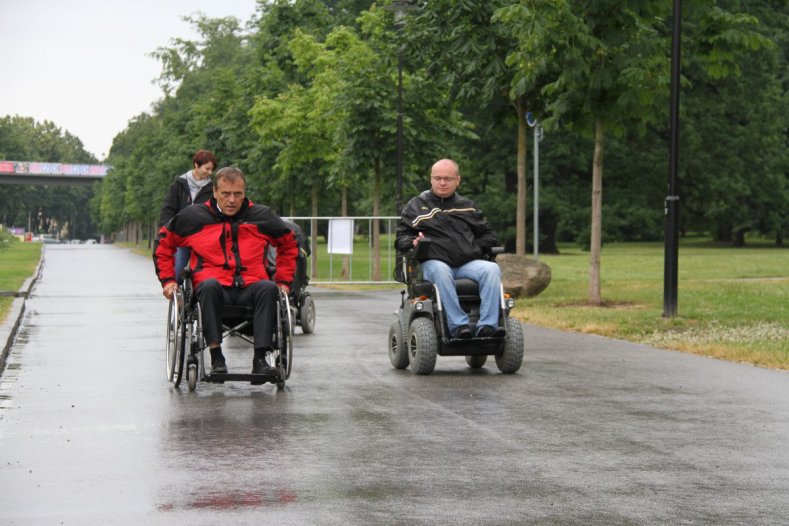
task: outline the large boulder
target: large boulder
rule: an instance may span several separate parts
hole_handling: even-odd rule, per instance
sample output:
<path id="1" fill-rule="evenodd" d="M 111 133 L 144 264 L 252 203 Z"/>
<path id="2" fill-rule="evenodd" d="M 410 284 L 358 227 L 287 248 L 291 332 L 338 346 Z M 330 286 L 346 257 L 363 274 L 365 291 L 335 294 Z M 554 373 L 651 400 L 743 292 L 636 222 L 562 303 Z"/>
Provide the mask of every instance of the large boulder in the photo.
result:
<path id="1" fill-rule="evenodd" d="M 538 260 L 524 256 L 520 256 L 513 254 L 499 254 L 496 259 L 502 271 L 502 283 L 505 291 L 515 297 L 535 297 L 547 288 L 551 280 L 551 271 L 549 266 Z"/>

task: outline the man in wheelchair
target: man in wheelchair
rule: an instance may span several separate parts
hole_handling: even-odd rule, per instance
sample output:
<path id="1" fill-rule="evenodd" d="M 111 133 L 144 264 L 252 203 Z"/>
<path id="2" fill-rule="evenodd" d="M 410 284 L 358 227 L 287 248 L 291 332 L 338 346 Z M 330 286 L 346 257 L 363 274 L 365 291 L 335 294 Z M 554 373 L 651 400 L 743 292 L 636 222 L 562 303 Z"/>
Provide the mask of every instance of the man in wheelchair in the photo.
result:
<path id="1" fill-rule="evenodd" d="M 170 300 L 178 287 L 174 270 L 175 254 L 178 247 L 191 248 L 191 277 L 202 312 L 204 336 L 211 355 L 212 374 L 228 373 L 221 346 L 223 334 L 221 305 L 240 305 L 253 307 L 254 354 L 252 374 L 276 374 L 276 369 L 268 364 L 267 353 L 271 352 L 279 288 L 288 294 L 293 279 L 298 251 L 297 242 L 291 229 L 267 206 L 251 203 L 245 196 L 246 180 L 242 171 L 234 167 L 226 167 L 216 173 L 213 184 L 213 198 L 204 203 L 192 205 L 182 210 L 160 229 L 154 244 L 153 255 L 156 273 L 163 287 L 163 295 Z M 266 270 L 266 255 L 269 245 L 276 247 L 276 271 L 272 277 Z"/>
<path id="2" fill-rule="evenodd" d="M 429 248 L 418 250 L 424 279 L 431 282 L 437 287 L 442 300 L 450 335 L 456 338 L 467 339 L 474 336 L 487 337 L 503 337 L 506 331 L 499 326 L 499 303 L 501 284 L 501 274 L 498 265 L 484 258 L 496 244 L 496 239 L 482 213 L 473 201 L 456 193 L 461 180 L 458 165 L 450 159 L 442 159 L 434 164 L 431 171 L 431 189 L 410 200 L 404 208 L 396 232 L 396 249 L 403 253 L 415 247 L 425 238 L 430 238 Z M 468 315 L 460 306 L 454 279 L 468 278 L 478 283 L 481 299 L 480 316 L 475 328 L 470 327 Z"/>
<path id="3" fill-rule="evenodd" d="M 403 209 L 396 231 L 395 246 L 401 256 L 396 278 L 408 285 L 389 332 L 389 352 L 392 365 L 399 370 L 409 366 L 416 374 L 431 374 L 435 365 L 436 355 L 465 355 L 468 365 L 473 368 L 482 367 L 488 356 L 493 355 L 501 373 L 514 373 L 520 368 L 523 357 L 523 335 L 519 322 L 508 315 L 515 301 L 505 295 L 501 283 L 501 272 L 494 259 L 500 248 L 495 247 L 496 239 L 482 213 L 473 201 L 456 193 L 461 180 L 457 163 L 447 158 L 435 163 L 431 170 L 431 188 L 409 201 Z"/>

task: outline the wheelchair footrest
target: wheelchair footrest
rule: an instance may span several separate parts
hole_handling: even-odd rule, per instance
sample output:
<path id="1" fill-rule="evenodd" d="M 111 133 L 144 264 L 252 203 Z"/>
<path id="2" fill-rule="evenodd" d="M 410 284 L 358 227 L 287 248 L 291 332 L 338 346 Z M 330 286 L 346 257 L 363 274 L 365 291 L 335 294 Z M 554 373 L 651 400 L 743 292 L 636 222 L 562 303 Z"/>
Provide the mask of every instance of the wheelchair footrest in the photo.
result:
<path id="1" fill-rule="evenodd" d="M 223 383 L 226 381 L 236 381 L 251 382 L 257 384 L 268 383 L 277 383 L 280 379 L 280 374 L 262 374 L 240 373 L 216 373 L 214 374 L 210 374 L 205 377 L 205 381 L 213 383 Z"/>

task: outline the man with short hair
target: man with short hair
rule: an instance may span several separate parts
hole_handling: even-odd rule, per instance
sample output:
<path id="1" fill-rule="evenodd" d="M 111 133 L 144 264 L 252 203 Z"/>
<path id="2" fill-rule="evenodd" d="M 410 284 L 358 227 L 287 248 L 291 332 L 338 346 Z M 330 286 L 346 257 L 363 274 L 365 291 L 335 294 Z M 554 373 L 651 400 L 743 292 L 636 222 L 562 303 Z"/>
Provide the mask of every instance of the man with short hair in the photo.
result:
<path id="1" fill-rule="evenodd" d="M 501 271 L 496 263 L 482 259 L 496 243 L 496 239 L 481 211 L 472 200 L 455 192 L 462 181 L 457 163 L 450 159 L 441 159 L 431 167 L 431 189 L 423 192 L 409 201 L 402 210 L 401 218 L 396 230 L 395 246 L 398 251 L 405 252 L 418 245 L 422 239 L 429 238 L 431 242 L 421 261 L 423 277 L 434 284 L 438 289 L 446 315 L 449 332 L 453 338 L 490 337 L 504 337 L 505 330 L 498 326 L 501 283 Z M 475 328 L 470 327 L 468 315 L 461 308 L 453 280 L 461 278 L 471 279 L 479 284 L 481 302 L 480 316 Z"/>
<path id="2" fill-rule="evenodd" d="M 161 228 L 154 245 L 153 254 L 156 273 L 163 287 L 163 295 L 170 300 L 178 286 L 175 278 L 174 259 L 177 247 L 188 247 L 191 251 L 190 265 L 197 298 L 201 306 L 205 338 L 211 353 L 212 373 L 228 373 L 221 347 L 222 336 L 221 305 L 245 305 L 253 307 L 254 353 L 252 374 L 276 374 L 276 369 L 269 364 L 267 358 L 272 349 L 272 336 L 276 319 L 277 287 L 289 292 L 296 264 L 298 248 L 293 232 L 269 207 L 251 203 L 245 196 L 246 180 L 242 171 L 234 167 L 227 167 L 217 171 L 213 184 L 213 197 L 207 202 L 186 207 Z M 276 247 L 276 272 L 270 277 L 265 264 L 266 249 L 270 245 Z"/>

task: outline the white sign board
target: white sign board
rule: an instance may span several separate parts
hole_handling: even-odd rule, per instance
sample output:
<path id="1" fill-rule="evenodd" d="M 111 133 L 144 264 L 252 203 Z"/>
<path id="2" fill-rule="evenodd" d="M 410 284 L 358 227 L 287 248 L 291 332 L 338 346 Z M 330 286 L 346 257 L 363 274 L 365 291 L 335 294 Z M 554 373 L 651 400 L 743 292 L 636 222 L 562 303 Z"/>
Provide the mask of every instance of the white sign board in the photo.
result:
<path id="1" fill-rule="evenodd" d="M 333 254 L 352 254 L 353 250 L 353 219 L 333 219 L 329 221 L 328 244 L 328 253 Z"/>

